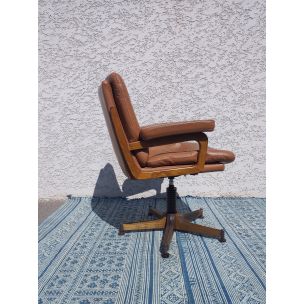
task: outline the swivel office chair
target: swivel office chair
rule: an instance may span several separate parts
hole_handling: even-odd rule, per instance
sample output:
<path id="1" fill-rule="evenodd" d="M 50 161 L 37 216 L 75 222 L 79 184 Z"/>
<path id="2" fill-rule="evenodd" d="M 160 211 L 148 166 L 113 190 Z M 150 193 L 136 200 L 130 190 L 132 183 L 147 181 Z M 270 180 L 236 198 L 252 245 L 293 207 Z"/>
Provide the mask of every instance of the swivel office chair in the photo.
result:
<path id="1" fill-rule="evenodd" d="M 148 126 L 140 127 L 131 103 L 127 89 L 121 76 L 113 72 L 102 82 L 98 91 L 100 100 L 114 150 L 120 165 L 125 175 L 132 179 L 151 179 L 169 177 L 169 184 L 167 191 L 167 211 L 164 215 L 154 208 L 149 208 L 149 215 L 153 215 L 158 219 L 132 223 L 122 224 L 119 233 L 122 234 L 133 231 L 164 230 L 160 248 L 162 257 L 169 257 L 168 251 L 174 230 L 197 234 L 218 239 L 221 242 L 225 242 L 224 230 L 212 228 L 192 223 L 195 219 L 204 217 L 202 209 L 184 214 L 178 213 L 176 209 L 176 189 L 173 182 L 175 177 L 182 175 L 204 173 L 224 170 L 226 164 L 234 161 L 235 157 L 233 153 L 229 151 L 209 148 L 207 136 L 204 132 L 214 131 L 215 124 L 214 120 L 199 120 L 183 122 L 154 124 Z"/>

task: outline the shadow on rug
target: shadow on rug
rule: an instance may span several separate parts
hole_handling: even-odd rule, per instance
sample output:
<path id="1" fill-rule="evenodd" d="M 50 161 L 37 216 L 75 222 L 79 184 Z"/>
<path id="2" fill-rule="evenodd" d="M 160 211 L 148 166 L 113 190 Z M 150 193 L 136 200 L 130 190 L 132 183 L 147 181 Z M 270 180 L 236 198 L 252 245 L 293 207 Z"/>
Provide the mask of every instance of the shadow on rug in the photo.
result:
<path id="1" fill-rule="evenodd" d="M 170 249 L 170 256 L 167 260 L 160 257 L 159 248 L 162 232 L 133 232 L 119 237 L 117 229 L 121 223 L 148 219 L 147 213 L 150 205 L 164 211 L 166 204 L 163 198 L 132 199 L 120 198 L 105 199 L 101 198 L 71 198 L 39 226 L 39 303 L 72 303 L 87 304 L 96 303 L 105 304 L 124 303 L 128 304 L 147 303 L 265 303 L 265 199 L 249 198 L 205 198 L 183 197 L 178 199 L 178 210 L 182 212 L 203 208 L 205 217 L 194 222 L 225 229 L 227 243 L 221 243 L 214 239 L 208 239 L 200 236 L 180 233 L 175 233 Z"/>

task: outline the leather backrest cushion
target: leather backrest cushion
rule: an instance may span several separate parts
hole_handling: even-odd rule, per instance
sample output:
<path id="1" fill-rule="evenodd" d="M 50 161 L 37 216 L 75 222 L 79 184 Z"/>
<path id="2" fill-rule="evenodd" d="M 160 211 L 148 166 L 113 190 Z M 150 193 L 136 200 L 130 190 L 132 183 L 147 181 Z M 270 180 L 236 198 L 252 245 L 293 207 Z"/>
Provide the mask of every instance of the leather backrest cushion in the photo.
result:
<path id="1" fill-rule="evenodd" d="M 115 108 L 116 106 L 113 98 L 113 94 L 110 83 L 109 82 L 105 80 L 99 88 L 98 91 L 99 96 L 104 115 L 105 119 L 108 129 L 113 147 L 120 166 L 127 177 L 131 177 L 128 167 L 126 163 L 120 147 L 120 144 L 117 137 L 113 127 L 113 122 L 110 115 L 111 108 Z"/>
<path id="2" fill-rule="evenodd" d="M 107 78 L 112 88 L 112 90 L 117 109 L 124 129 L 127 137 L 130 142 L 136 141 L 139 139 L 140 127 L 137 119 L 132 105 L 130 99 L 126 86 L 121 76 L 113 71 Z"/>

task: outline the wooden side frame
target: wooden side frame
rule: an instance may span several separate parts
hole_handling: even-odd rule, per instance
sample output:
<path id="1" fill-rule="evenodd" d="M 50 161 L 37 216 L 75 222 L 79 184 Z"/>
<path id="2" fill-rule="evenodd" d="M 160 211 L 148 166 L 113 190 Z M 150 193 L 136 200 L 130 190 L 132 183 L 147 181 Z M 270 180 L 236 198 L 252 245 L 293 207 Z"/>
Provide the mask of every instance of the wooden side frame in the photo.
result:
<path id="1" fill-rule="evenodd" d="M 109 112 L 113 127 L 125 162 L 133 179 L 149 179 L 183 175 L 192 174 L 196 174 L 203 171 L 205 162 L 208 144 L 208 139 L 205 133 L 197 133 L 178 135 L 145 141 L 140 141 L 129 143 L 124 132 L 117 109 L 114 107 L 110 107 Z M 131 151 L 138 150 L 150 147 L 157 146 L 186 141 L 190 141 L 192 140 L 197 141 L 199 144 L 198 160 L 196 164 L 192 165 L 174 166 L 170 166 L 158 168 L 141 168 L 137 162 L 134 155 L 132 155 Z"/>

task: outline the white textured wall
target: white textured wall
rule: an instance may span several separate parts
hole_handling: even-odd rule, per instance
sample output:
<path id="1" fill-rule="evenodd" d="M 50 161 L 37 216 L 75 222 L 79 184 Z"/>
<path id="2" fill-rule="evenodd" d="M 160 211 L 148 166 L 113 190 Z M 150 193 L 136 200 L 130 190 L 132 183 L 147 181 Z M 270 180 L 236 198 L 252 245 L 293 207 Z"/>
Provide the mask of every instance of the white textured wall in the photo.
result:
<path id="1" fill-rule="evenodd" d="M 265 0 L 235 1 L 210 0 L 200 1 L 121 1 L 39 0 L 39 197 L 61 196 L 70 193 L 74 195 L 92 195 L 100 172 L 109 162 L 114 168 L 118 184 L 109 165 L 101 173 L 99 182 L 100 192 L 107 195 L 118 195 L 125 179 L 113 153 L 97 94 L 98 84 L 112 71 L 116 71 L 124 77 L 139 120 L 142 125 L 158 122 L 211 118 L 216 119 L 216 130 L 209 134 L 209 146 L 230 149 L 237 154 L 236 162 L 226 166 L 225 172 L 178 178 L 176 182 L 179 194 L 218 196 L 226 195 L 245 196 L 265 196 Z M 130 195 L 135 184 L 125 183 Z M 143 189 L 134 189 L 135 193 L 150 187 L 143 185 Z M 167 182 L 161 186 L 164 191 Z"/>

